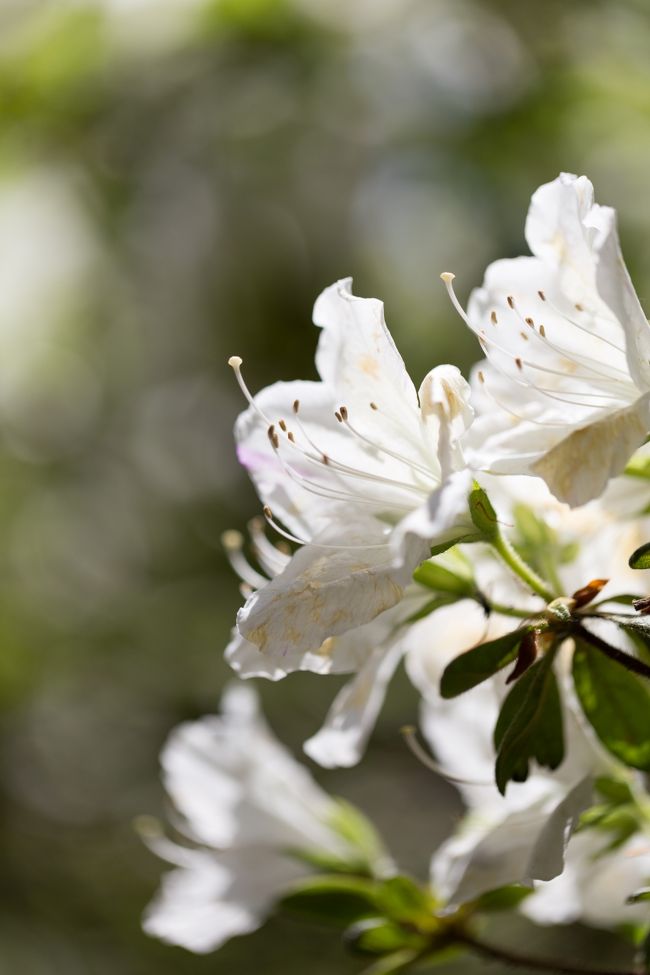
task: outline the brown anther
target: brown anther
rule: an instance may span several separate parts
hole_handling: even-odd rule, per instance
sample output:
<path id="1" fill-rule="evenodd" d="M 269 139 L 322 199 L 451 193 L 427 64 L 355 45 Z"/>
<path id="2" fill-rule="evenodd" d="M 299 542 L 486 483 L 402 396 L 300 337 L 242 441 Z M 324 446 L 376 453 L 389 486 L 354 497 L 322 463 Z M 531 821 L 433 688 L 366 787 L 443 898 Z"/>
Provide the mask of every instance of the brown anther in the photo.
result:
<path id="1" fill-rule="evenodd" d="M 575 303 L 575 309 L 580 312 L 584 311 L 584 307 L 583 305 L 579 303 Z"/>
<path id="2" fill-rule="evenodd" d="M 482 371 L 478 371 L 478 378 L 480 383 L 483 384 L 485 381 L 485 377 L 483 372 Z"/>
<path id="3" fill-rule="evenodd" d="M 534 328 L 534 321 L 532 317 L 526 317 L 525 320 L 526 324 L 530 326 L 532 328 Z"/>
<path id="4" fill-rule="evenodd" d="M 375 411 L 376 411 L 379 409 L 376 403 L 374 402 L 370 402 L 370 408 Z"/>
<path id="5" fill-rule="evenodd" d="M 327 466 L 329 463 L 329 457 L 325 454 L 323 454 L 321 460 L 322 458 L 322 463 Z"/>
<path id="6" fill-rule="evenodd" d="M 572 597 L 575 602 L 575 609 L 581 608 L 591 602 L 600 592 L 608 582 L 608 579 L 595 579 L 590 581 L 587 585 L 574 592 Z"/>
<path id="7" fill-rule="evenodd" d="M 298 414 L 300 407 L 300 402 L 297 398 L 293 403 L 293 410 L 294 414 Z"/>
<path id="8" fill-rule="evenodd" d="M 279 438 L 275 430 L 274 425 L 271 425 L 268 429 L 267 433 L 269 440 L 274 448 L 277 449 L 279 446 Z"/>
<path id="9" fill-rule="evenodd" d="M 335 411 L 335 413 L 334 414 L 338 422 L 341 423 L 343 422 L 343 419 L 339 411 Z"/>
<path id="10" fill-rule="evenodd" d="M 515 359 L 515 363 L 518 369 L 521 370 L 523 369 L 523 364 L 521 358 L 517 357 Z"/>
<path id="11" fill-rule="evenodd" d="M 514 299 L 511 295 L 507 297 L 507 302 L 510 308 L 514 310 Z"/>
<path id="12" fill-rule="evenodd" d="M 287 429 L 286 423 L 283 418 L 278 421 L 278 424 L 281 430 L 286 433 Z"/>
<path id="13" fill-rule="evenodd" d="M 263 512 L 266 518 L 271 520 L 273 516 L 271 508 L 267 505 L 266 504 L 263 508 Z"/>
<path id="14" fill-rule="evenodd" d="M 348 417 L 348 411 L 346 406 L 340 406 L 339 411 L 342 421 L 347 421 Z"/>
<path id="15" fill-rule="evenodd" d="M 521 338 L 526 341 L 530 340 L 529 339 L 528 335 L 522 331 L 520 333 Z"/>
<path id="16" fill-rule="evenodd" d="M 544 292 L 542 290 L 538 290 L 538 295 L 542 301 L 546 301 L 546 297 Z"/>
<path id="17" fill-rule="evenodd" d="M 539 328 L 539 334 L 544 338 L 546 337 L 546 333 L 544 325 L 540 325 Z"/>
<path id="18" fill-rule="evenodd" d="M 295 443 L 295 437 L 293 433 L 294 432 L 289 431 L 287 435 L 288 439 L 291 443 Z"/>
<path id="19" fill-rule="evenodd" d="M 496 311 L 492 310 L 490 317 L 492 324 L 496 325 L 498 322 Z"/>

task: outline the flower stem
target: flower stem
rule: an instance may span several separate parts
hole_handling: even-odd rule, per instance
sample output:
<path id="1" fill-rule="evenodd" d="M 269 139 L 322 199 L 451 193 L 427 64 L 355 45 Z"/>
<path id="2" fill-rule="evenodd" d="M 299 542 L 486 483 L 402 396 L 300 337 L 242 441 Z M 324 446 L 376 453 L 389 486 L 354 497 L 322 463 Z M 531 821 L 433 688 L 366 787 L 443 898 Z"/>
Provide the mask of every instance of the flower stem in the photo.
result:
<path id="1" fill-rule="evenodd" d="M 650 679 L 650 667 L 639 659 L 611 645 L 584 627 L 580 625 L 576 631 L 576 635 L 585 642 L 589 644 L 617 663 L 618 663 L 630 671 L 647 679 Z"/>
<path id="2" fill-rule="evenodd" d="M 535 572 L 521 557 L 499 529 L 497 530 L 491 539 L 491 544 L 511 570 L 534 592 L 547 602 L 551 601 L 557 596 L 544 580 L 539 577 Z"/>
<path id="3" fill-rule="evenodd" d="M 489 958 L 515 967 L 544 972 L 558 973 L 558 975 L 639 975 L 633 970 L 614 970 L 592 969 L 547 959 L 534 958 L 514 951 L 508 948 L 501 948 L 485 942 L 471 934 L 463 931 L 458 934 L 457 940 L 475 953 L 485 958 Z"/>
<path id="4" fill-rule="evenodd" d="M 497 613 L 501 615 L 522 619 L 527 619 L 535 614 L 529 610 L 520 609 L 486 599 L 485 604 L 489 612 Z"/>

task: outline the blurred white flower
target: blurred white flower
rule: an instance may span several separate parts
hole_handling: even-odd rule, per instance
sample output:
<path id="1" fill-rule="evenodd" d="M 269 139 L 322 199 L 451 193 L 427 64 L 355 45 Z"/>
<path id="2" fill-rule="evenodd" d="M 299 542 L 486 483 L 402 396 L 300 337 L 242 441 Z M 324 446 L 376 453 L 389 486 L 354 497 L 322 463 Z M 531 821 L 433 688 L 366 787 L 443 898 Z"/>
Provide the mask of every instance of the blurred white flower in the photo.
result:
<path id="1" fill-rule="evenodd" d="M 363 626 L 400 602 L 416 566 L 429 554 L 431 545 L 475 532 L 466 507 L 471 480 L 457 443 L 471 422 L 467 385 L 455 367 L 439 365 L 426 376 L 417 394 L 386 328 L 380 301 L 353 297 L 348 279 L 329 287 L 316 302 L 313 319 L 323 329 L 315 358 L 322 382 L 277 383 L 252 398 L 242 378 L 237 356 L 230 360 L 251 406 L 237 421 L 238 456 L 250 474 L 264 504 L 266 519 L 279 534 L 301 547 L 266 585 L 257 585 L 238 615 L 238 633 L 281 669 L 312 668 L 322 672 L 334 638 Z"/>
<path id="2" fill-rule="evenodd" d="M 454 296 L 450 274 L 443 275 L 457 309 L 477 335 L 488 360 L 475 371 L 474 386 L 480 416 L 468 438 L 468 458 L 477 468 L 499 473 L 527 473 L 542 476 L 556 497 L 576 507 L 602 494 L 610 478 L 621 472 L 633 451 L 643 443 L 650 427 L 650 330 L 619 251 L 615 210 L 594 204 L 593 187 L 586 178 L 565 174 L 538 189 L 533 196 L 526 224 L 526 238 L 534 256 L 497 261 L 489 267 L 482 287 L 472 293 L 466 315 Z"/>
<path id="3" fill-rule="evenodd" d="M 627 903 L 627 898 L 650 885 L 650 823 L 648 829 L 639 831 L 615 849 L 607 849 L 612 837 L 607 832 L 596 829 L 584 830 L 572 837 L 567 848 L 565 868 L 562 874 L 547 882 L 536 885 L 534 894 L 522 903 L 521 910 L 531 919 L 542 924 L 558 924 L 578 921 L 598 927 L 614 929 L 623 924 L 645 924 L 648 920 L 648 902 Z"/>
<path id="4" fill-rule="evenodd" d="M 535 878 L 551 879 L 562 871 L 565 845 L 581 811 L 591 803 L 591 776 L 609 770 L 613 764 L 583 728 L 577 716 L 565 706 L 566 759 L 554 773 L 536 769 L 524 783 L 510 782 L 505 796 L 500 795 L 494 782 L 494 751 L 491 736 L 506 689 L 504 676 L 500 675 L 451 700 L 443 700 L 437 690 L 442 672 L 451 659 L 478 642 L 495 638 L 512 628 L 512 622 L 492 615 L 488 622 L 477 603 L 463 602 L 438 611 L 434 623 L 428 618 L 412 627 L 406 659 L 407 672 L 422 695 L 421 727 L 442 769 L 457 786 L 470 810 L 457 831 L 433 856 L 431 872 L 434 889 L 451 902 L 460 903 L 483 892 L 510 883 L 529 883 Z"/>
<path id="5" fill-rule="evenodd" d="M 256 694 L 250 686 L 231 686 L 223 696 L 221 717 L 210 716 L 174 729 L 161 755 L 164 784 L 178 814 L 174 824 L 184 843 L 173 841 L 145 822 L 142 831 L 149 846 L 162 858 L 177 866 L 163 878 L 159 893 L 145 913 L 143 925 L 147 933 L 198 953 L 213 951 L 234 935 L 250 932 L 261 925 L 274 904 L 308 869 L 300 854 L 331 857 L 333 861 L 360 864 L 381 876 L 393 870 L 374 833 L 369 830 L 366 842 L 357 845 L 338 828 L 346 816 L 345 808 L 319 788 L 305 767 L 299 765 L 271 733 L 259 711 Z"/>

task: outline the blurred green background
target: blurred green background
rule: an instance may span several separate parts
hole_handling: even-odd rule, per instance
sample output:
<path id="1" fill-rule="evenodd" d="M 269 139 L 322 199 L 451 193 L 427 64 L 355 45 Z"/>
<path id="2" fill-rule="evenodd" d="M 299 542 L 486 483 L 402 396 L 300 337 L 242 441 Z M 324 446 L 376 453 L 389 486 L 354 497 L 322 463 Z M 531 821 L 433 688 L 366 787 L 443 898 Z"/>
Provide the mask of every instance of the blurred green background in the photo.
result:
<path id="1" fill-rule="evenodd" d="M 215 709 L 227 672 L 221 657 L 240 597 L 219 545 L 223 529 L 243 526 L 259 506 L 235 460 L 230 430 L 243 401 L 225 364 L 229 354 L 242 354 L 250 386 L 314 374 L 311 305 L 319 291 L 338 277 L 353 274 L 356 293 L 385 300 L 389 324 L 417 382 L 438 361 L 470 365 L 478 350 L 448 305 L 438 274 L 453 269 L 463 300 L 492 258 L 522 252 L 524 216 L 531 190 L 563 169 L 591 175 L 600 199 L 619 208 L 625 252 L 642 299 L 650 306 L 650 58 L 650 8 L 646 0 L 492 0 L 0 0 L 0 767 L 0 974 L 5 975 L 253 975 L 260 972 L 354 973 L 361 965 L 345 957 L 335 935 L 282 919 L 204 959 L 157 944 L 139 933 L 139 917 L 163 869 L 132 832 L 133 816 L 164 810 L 156 757 L 168 731 L 179 721 Z M 416 717 L 417 700 L 402 677 L 394 688 L 366 763 L 356 770 L 318 775 L 326 788 L 355 800 L 378 822 L 404 865 L 425 877 L 428 856 L 461 812 L 453 791 L 409 757 L 397 730 Z M 341 680 L 301 675 L 261 688 L 272 725 L 294 747 L 317 728 Z M 579 954 L 588 940 L 604 965 L 617 951 L 610 939 L 574 931 L 570 940 L 525 932 L 545 948 Z"/>

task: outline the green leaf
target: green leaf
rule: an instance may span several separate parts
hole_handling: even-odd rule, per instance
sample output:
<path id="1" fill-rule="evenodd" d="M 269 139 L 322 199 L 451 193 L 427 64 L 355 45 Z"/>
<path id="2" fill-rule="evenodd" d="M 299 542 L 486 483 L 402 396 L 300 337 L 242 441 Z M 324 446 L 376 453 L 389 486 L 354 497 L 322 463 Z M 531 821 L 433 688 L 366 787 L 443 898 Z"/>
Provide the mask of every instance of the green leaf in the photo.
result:
<path id="1" fill-rule="evenodd" d="M 597 792 L 611 803 L 616 805 L 620 805 L 635 802 L 634 797 L 628 783 L 621 780 L 603 776 L 595 778 L 594 786 Z"/>
<path id="2" fill-rule="evenodd" d="M 426 944 L 425 936 L 414 930 L 410 930 L 399 924 L 380 917 L 373 917 L 360 920 L 347 929 L 344 935 L 344 940 L 347 946 L 355 953 L 377 955 L 387 955 L 406 948 L 417 952 L 422 950 Z"/>
<path id="3" fill-rule="evenodd" d="M 497 912 L 515 909 L 521 902 L 533 893 L 533 888 L 514 884 L 504 886 L 485 893 L 478 897 L 473 903 L 473 909 L 478 912 Z"/>
<path id="4" fill-rule="evenodd" d="M 577 694 L 584 712 L 602 742 L 608 750 L 628 766 L 646 771 L 650 770 L 650 692 L 647 686 L 636 676 L 603 654 L 577 640 L 573 660 L 573 678 Z"/>
<path id="5" fill-rule="evenodd" d="M 379 960 L 363 971 L 360 975 L 397 975 L 397 973 L 404 972 L 418 958 L 419 952 L 409 949 L 401 949 Z"/>
<path id="6" fill-rule="evenodd" d="M 523 781 L 528 777 L 530 760 L 535 759 L 540 765 L 553 769 L 557 768 L 564 756 L 563 722 L 559 691 L 553 669 L 554 652 L 551 651 L 532 665 L 514 686 L 503 703 L 495 729 L 494 738 L 497 755 L 495 770 L 497 787 L 504 795 L 508 781 Z"/>
<path id="7" fill-rule="evenodd" d="M 315 877 L 311 877 L 297 883 L 280 901 L 280 908 L 323 922 L 347 925 L 361 918 L 377 913 L 377 883 L 364 878 L 350 877 L 342 875 L 322 875 Z"/>
<path id="8" fill-rule="evenodd" d="M 477 645 L 452 660 L 443 673 L 440 686 L 441 695 L 446 699 L 456 697 L 490 677 L 515 659 L 522 640 L 529 628 L 523 627 L 514 630 L 500 638 Z"/>
<path id="9" fill-rule="evenodd" d="M 476 481 L 472 490 L 469 496 L 469 507 L 470 515 L 474 524 L 484 538 L 489 539 L 495 537 L 499 530 L 497 514 L 490 501 L 487 494 Z"/>
<path id="10" fill-rule="evenodd" d="M 639 890 L 634 893 L 627 898 L 626 901 L 627 904 L 634 904 L 642 902 L 646 902 L 650 901 L 650 887 L 646 887 Z"/>
<path id="11" fill-rule="evenodd" d="M 460 596 L 469 596 L 473 594 L 475 588 L 472 580 L 457 574 L 432 561 L 424 561 L 415 571 L 413 575 L 414 581 L 437 592 L 448 593 Z"/>
<path id="12" fill-rule="evenodd" d="M 426 617 L 439 608 L 449 605 L 455 602 L 455 597 L 447 595 L 442 595 L 434 597 L 418 610 L 411 615 L 404 621 L 406 624 L 415 622 Z"/>
<path id="13" fill-rule="evenodd" d="M 368 863 L 373 863 L 385 854 L 385 849 L 381 838 L 373 824 L 357 807 L 340 797 L 336 797 L 334 809 L 329 818 L 329 825 L 349 844 L 358 850 Z"/>
<path id="14" fill-rule="evenodd" d="M 650 542 L 648 542 L 636 549 L 629 558 L 629 564 L 631 568 L 640 570 L 650 568 Z"/>
<path id="15" fill-rule="evenodd" d="M 483 540 L 483 535 L 476 533 L 470 533 L 459 536 L 438 544 L 431 547 L 431 557 L 436 557 L 446 552 L 455 546 L 461 544 L 468 544 Z"/>
<path id="16" fill-rule="evenodd" d="M 377 901 L 384 915 L 396 921 L 420 925 L 429 928 L 436 927 L 434 912 L 437 905 L 435 900 L 429 891 L 424 889 L 408 876 L 400 875 L 388 879 L 379 886 L 377 894 Z"/>

